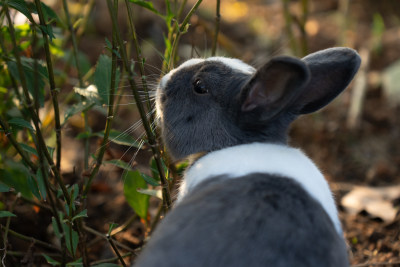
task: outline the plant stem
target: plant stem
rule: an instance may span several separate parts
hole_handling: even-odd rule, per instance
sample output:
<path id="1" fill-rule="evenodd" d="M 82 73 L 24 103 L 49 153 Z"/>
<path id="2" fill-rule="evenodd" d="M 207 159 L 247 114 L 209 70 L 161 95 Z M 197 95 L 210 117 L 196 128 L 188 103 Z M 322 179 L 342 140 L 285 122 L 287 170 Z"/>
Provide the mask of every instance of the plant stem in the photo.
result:
<path id="1" fill-rule="evenodd" d="M 46 189 L 48 202 L 50 203 L 51 210 L 56 221 L 58 229 L 59 229 L 61 237 L 60 239 L 61 247 L 62 263 L 65 264 L 66 262 L 66 252 L 67 250 L 65 234 L 63 226 L 61 221 L 56 207 L 55 200 L 52 193 L 49 181 L 47 174 L 47 171 L 43 163 L 41 164 L 40 165 L 40 169 L 42 173 L 43 178 Z M 41 150 L 38 150 L 39 162 L 43 162 L 43 149 L 39 149 Z"/>
<path id="2" fill-rule="evenodd" d="M 139 62 L 139 70 L 141 75 L 142 85 L 143 89 L 145 93 L 147 108 L 150 113 L 150 123 L 153 124 L 154 120 L 154 114 L 151 110 L 151 103 L 148 91 L 147 84 L 144 67 L 144 59 L 142 56 L 142 54 L 140 46 L 138 42 L 136 34 L 136 30 L 133 21 L 133 14 L 131 6 L 128 0 L 125 0 L 125 4 L 126 4 L 131 32 L 132 37 L 134 46 L 137 56 Z"/>
<path id="3" fill-rule="evenodd" d="M 96 161 L 96 163 L 85 186 L 82 196 L 86 198 L 92 182 L 94 178 L 97 174 L 100 168 L 107 146 L 109 136 L 114 116 L 114 99 L 116 88 L 117 59 L 116 53 L 112 52 L 111 80 L 109 98 L 107 116 L 105 128 L 104 135 Z M 115 51 L 117 48 L 115 33 L 115 29 L 113 29 L 112 47 L 112 51 Z M 117 8 L 115 8 L 113 12 L 117 13 Z M 114 4 L 118 2 L 115 0 Z"/>
<path id="4" fill-rule="evenodd" d="M 63 0 L 63 7 L 64 9 L 67 22 L 67 26 L 69 30 L 72 43 L 72 47 L 73 55 L 75 62 L 75 64 L 77 71 L 79 86 L 81 88 L 85 87 L 84 86 L 82 75 L 78 58 L 78 49 L 77 40 L 72 23 L 71 22 L 69 10 L 67 1 Z M 89 166 L 89 149 L 90 147 L 89 138 L 86 138 L 84 142 L 85 142 L 84 148 L 84 169 L 87 170 Z M 88 115 L 87 111 L 83 111 L 82 113 L 84 118 L 84 126 L 85 132 L 90 132 L 90 128 L 88 124 Z"/>
<path id="5" fill-rule="evenodd" d="M 55 83 L 54 78 L 53 68 L 50 51 L 49 44 L 48 36 L 47 35 L 41 27 L 41 29 L 43 38 L 46 57 L 46 60 L 49 77 L 50 89 L 51 95 L 54 111 L 55 122 L 56 140 L 57 145 L 56 154 L 56 166 L 58 171 L 60 171 L 61 157 L 61 130 L 60 115 L 58 101 L 57 97 L 58 93 Z M 41 6 L 40 0 L 35 0 L 35 2 L 41 26 L 47 29 L 47 25 L 43 13 Z"/>
<path id="6" fill-rule="evenodd" d="M 37 239 L 18 233 L 10 229 L 8 230 L 9 234 L 14 236 L 15 237 L 25 241 L 32 242 L 41 246 L 44 248 L 51 250 L 55 250 L 59 252 L 61 252 L 59 248 L 56 247 L 52 244 L 47 243 Z M 4 231 L 4 229 L 1 230 Z"/>
<path id="7" fill-rule="evenodd" d="M 113 236 L 127 229 L 138 217 L 138 216 L 139 215 L 135 214 L 129 218 L 125 223 L 118 227 L 112 230 L 111 234 L 109 235 Z"/>
<path id="8" fill-rule="evenodd" d="M 107 240 L 116 254 L 119 260 L 124 267 L 126 267 L 126 265 L 119 251 L 118 250 L 118 249 L 114 243 L 111 236 L 109 235 L 107 235 Z"/>
<path id="9" fill-rule="evenodd" d="M 105 240 L 107 240 L 107 236 L 87 226 L 83 226 L 83 229 L 88 232 L 95 235 L 100 237 Z M 136 255 L 136 252 L 134 250 L 127 246 L 115 240 L 112 241 L 117 245 L 117 246 L 126 250 L 130 252 L 134 255 Z"/>
<path id="10" fill-rule="evenodd" d="M 3 1 L 3 7 L 6 14 L 7 21 L 9 26 L 9 30 L 17 65 L 18 72 L 20 77 L 22 87 L 25 99 L 26 105 L 29 111 L 33 121 L 37 135 L 39 147 L 43 148 L 44 155 L 50 166 L 57 181 L 61 188 L 63 192 L 64 197 L 68 203 L 72 202 L 64 183 L 61 178 L 59 171 L 54 162 L 48 150 L 43 137 L 39 124 L 39 117 L 35 111 L 34 106 L 30 98 L 26 82 L 25 73 L 24 73 L 18 48 L 16 41 L 14 28 L 8 10 L 8 5 Z"/>
<path id="11" fill-rule="evenodd" d="M 184 33 L 191 17 L 197 9 L 200 4 L 201 4 L 202 0 L 198 0 L 186 16 L 183 21 L 178 28 L 178 31 L 175 36 L 171 51 L 171 55 L 169 59 L 169 68 L 174 68 L 175 61 L 176 57 L 176 54 L 181 35 Z"/>
<path id="12" fill-rule="evenodd" d="M 90 264 L 93 266 L 98 265 L 104 263 L 109 263 L 114 262 L 120 259 L 118 258 L 120 257 L 115 257 L 113 258 L 106 259 L 102 260 L 94 261 Z M 127 253 L 120 256 L 123 258 L 128 257 L 132 255 L 132 253 L 128 252 L 130 253 Z"/>
<path id="13" fill-rule="evenodd" d="M 167 180 L 165 176 L 161 160 L 161 156 L 159 148 L 153 130 L 151 126 L 147 120 L 146 113 L 140 98 L 136 84 L 134 80 L 134 75 L 132 70 L 130 69 L 126 51 L 122 39 L 120 32 L 118 30 L 117 19 L 113 10 L 113 6 L 111 0 L 107 0 L 108 9 L 112 20 L 113 28 L 115 32 L 121 55 L 125 69 L 128 74 L 128 79 L 138 110 L 140 114 L 143 125 L 153 154 L 156 162 L 157 168 L 159 172 L 162 185 L 162 190 L 164 203 L 167 210 L 169 209 L 172 203 Z"/>
<path id="14" fill-rule="evenodd" d="M 75 60 L 75 64 L 77 71 L 79 85 L 82 89 L 84 87 L 81 70 L 80 67 L 78 59 L 78 49 L 76 37 L 73 26 L 71 22 L 69 10 L 67 1 L 65 0 L 63 0 L 63 7 L 64 9 L 67 22 L 67 26 L 69 31 L 71 35 L 72 46 L 73 50 L 73 56 Z"/>
<path id="15" fill-rule="evenodd" d="M 212 54 L 210 55 L 215 56 L 216 54 L 217 45 L 218 41 L 218 37 L 220 26 L 221 15 L 220 14 L 220 0 L 217 0 L 216 3 L 216 9 L 215 26 L 215 31 L 213 43 L 212 50 Z"/>
<path id="16" fill-rule="evenodd" d="M 285 26 L 287 35 L 289 40 L 290 46 L 294 55 L 298 55 L 296 43 L 296 40 L 295 40 L 292 28 L 292 16 L 289 9 L 289 0 L 283 0 L 283 11 L 286 24 Z"/>
<path id="17" fill-rule="evenodd" d="M 4 229 L 3 244 L 3 251 L 1 259 L 2 266 L 3 265 L 7 254 L 8 240 L 8 235 L 11 219 L 11 217 L 8 217 L 6 222 L 5 231 Z M 18 193 L 11 206 L 10 211 L 12 213 L 19 198 L 21 194 L 19 193 Z"/>
<path id="18" fill-rule="evenodd" d="M 29 158 L 25 153 L 11 132 L 8 124 L 6 120 L 5 121 L 1 115 L 0 116 L 0 125 L 4 131 L 6 136 L 10 142 L 14 147 L 20 155 L 25 163 L 30 167 L 33 172 L 35 172 L 37 171 L 37 167 Z"/>
<path id="19" fill-rule="evenodd" d="M 304 56 L 308 54 L 308 50 L 307 35 L 305 27 L 308 18 L 309 8 L 308 0 L 303 0 L 301 1 L 302 7 L 302 18 L 299 25 L 301 34 L 301 49 L 302 55 L 300 56 Z"/>

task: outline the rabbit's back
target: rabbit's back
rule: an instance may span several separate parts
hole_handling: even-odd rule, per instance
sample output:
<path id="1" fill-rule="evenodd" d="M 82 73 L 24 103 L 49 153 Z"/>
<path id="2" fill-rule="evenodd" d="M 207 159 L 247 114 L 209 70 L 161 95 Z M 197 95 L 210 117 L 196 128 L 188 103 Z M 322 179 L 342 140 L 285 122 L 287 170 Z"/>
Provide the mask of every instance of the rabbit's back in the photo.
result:
<path id="1" fill-rule="evenodd" d="M 201 183 L 175 207 L 155 231 L 143 254 L 139 259 L 136 266 L 194 266 L 273 266 L 277 267 L 300 266 L 348 266 L 346 247 L 344 240 L 337 232 L 330 218 L 320 204 L 303 189 L 301 185 L 291 179 L 263 173 L 254 173 L 234 179 L 229 179 L 225 176 L 214 177 Z"/>

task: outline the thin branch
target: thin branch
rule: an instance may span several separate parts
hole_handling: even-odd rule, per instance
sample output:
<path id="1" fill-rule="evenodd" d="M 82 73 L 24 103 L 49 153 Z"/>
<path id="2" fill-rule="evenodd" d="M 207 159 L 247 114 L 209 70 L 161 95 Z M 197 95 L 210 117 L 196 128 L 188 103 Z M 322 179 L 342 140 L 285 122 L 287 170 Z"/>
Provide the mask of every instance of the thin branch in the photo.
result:
<path id="1" fill-rule="evenodd" d="M 108 108 L 106 123 L 104 132 L 104 136 L 101 144 L 99 152 L 97 156 L 96 163 L 85 186 L 82 196 L 86 198 L 91 185 L 92 181 L 97 174 L 99 170 L 107 147 L 108 141 L 109 136 L 114 116 L 114 99 L 116 88 L 117 59 L 117 55 L 114 51 L 117 49 L 115 33 L 115 29 L 113 29 L 112 48 L 112 58 L 111 75 L 111 79 Z M 117 13 L 117 8 L 115 8 L 114 12 Z"/>
<path id="2" fill-rule="evenodd" d="M 215 56 L 216 54 L 217 47 L 218 41 L 218 37 L 220 26 L 221 15 L 220 12 L 220 0 L 217 0 L 216 3 L 216 9 L 215 26 L 215 30 L 213 43 L 212 50 L 212 54 L 210 55 Z"/>
<path id="3" fill-rule="evenodd" d="M 104 263 L 109 263 L 114 262 L 119 260 L 119 257 L 116 257 L 107 259 L 95 261 L 94 260 L 91 264 L 92 266 Z M 128 252 L 130 253 L 127 253 L 120 256 L 123 258 L 128 257 L 132 255 L 132 253 Z"/>
<path id="4" fill-rule="evenodd" d="M 1 260 L 2 265 L 5 266 L 5 259 L 7 254 L 8 240 L 8 236 L 11 219 L 11 216 L 7 218 L 6 225 L 4 230 L 3 243 L 3 249 L 0 249 L 4 252 L 3 253 Z M 19 193 L 18 193 L 11 206 L 10 210 L 11 214 L 14 210 L 16 203 L 18 200 L 21 194 Z"/>
<path id="5" fill-rule="evenodd" d="M 113 28 L 115 32 L 121 55 L 125 69 L 128 75 L 128 79 L 141 119 L 153 154 L 156 162 L 157 168 L 159 172 L 162 185 L 163 198 L 166 209 L 169 209 L 172 203 L 167 180 L 164 173 L 163 166 L 161 160 L 161 156 L 155 135 L 152 128 L 147 120 L 147 115 L 145 111 L 139 94 L 138 89 L 134 80 L 134 74 L 130 67 L 123 41 L 120 33 L 118 29 L 117 19 L 113 10 L 113 6 L 111 0 L 107 0 L 108 9 L 112 20 Z"/>
<path id="6" fill-rule="evenodd" d="M 75 64 L 77 71 L 79 86 L 79 87 L 83 88 L 84 86 L 82 75 L 82 73 L 79 62 L 78 57 L 78 48 L 76 34 L 75 34 L 73 26 L 71 22 L 69 10 L 67 1 L 63 0 L 63 7 L 64 9 L 67 22 L 67 26 L 69 30 L 72 43 L 72 47 L 73 55 L 75 62 Z M 89 149 L 90 147 L 89 138 L 85 138 L 84 141 L 84 170 L 88 169 L 89 163 Z M 88 124 L 88 113 L 87 111 L 83 111 L 84 122 L 84 126 L 85 132 L 90 132 L 90 128 Z"/>
<path id="7" fill-rule="evenodd" d="M 97 236 L 98 236 L 107 241 L 107 237 L 106 235 L 99 232 L 94 229 L 87 226 L 83 226 L 83 229 L 88 232 Z M 115 240 L 112 241 L 117 245 L 117 246 L 130 252 L 134 255 L 136 256 L 136 251 L 131 248 Z"/>
<path id="8" fill-rule="evenodd" d="M 150 123 L 153 124 L 154 120 L 154 114 L 151 110 L 151 103 L 148 91 L 147 84 L 147 79 L 145 74 L 144 65 L 144 59 L 142 56 L 142 52 L 139 43 L 137 39 L 135 26 L 133 22 L 133 14 L 131 6 L 129 3 L 129 0 L 125 0 L 125 4 L 126 4 L 131 32 L 132 37 L 134 46 L 137 56 L 139 62 L 139 70 L 141 75 L 142 85 L 143 89 L 145 93 L 147 108 L 150 113 Z"/>
<path id="9" fill-rule="evenodd" d="M 121 255 L 112 238 L 110 235 L 106 235 L 107 239 L 107 240 L 116 254 L 119 260 L 124 267 L 126 267 L 126 265 L 124 261 L 122 256 Z"/>
<path id="10" fill-rule="evenodd" d="M 55 83 L 54 78 L 53 67 L 49 45 L 48 35 L 44 32 L 43 27 L 47 29 L 47 26 L 42 9 L 41 5 L 40 0 L 35 0 L 35 2 L 41 26 L 42 36 L 43 36 L 47 67 L 49 78 L 51 96 L 53 105 L 55 121 L 56 141 L 57 146 L 56 153 L 56 166 L 58 171 L 60 171 L 61 157 L 61 130 L 60 115 L 58 101 L 57 97 L 58 93 Z"/>
<path id="11" fill-rule="evenodd" d="M 176 34 L 172 47 L 170 59 L 169 64 L 168 63 L 169 68 L 173 68 L 174 66 L 177 50 L 181 35 L 183 34 L 181 33 L 185 33 L 187 27 L 190 19 L 199 6 L 202 2 L 202 0 L 198 0 L 191 9 L 186 16 L 183 21 L 178 28 L 178 32 Z"/>
<path id="12" fill-rule="evenodd" d="M 61 236 L 60 240 L 61 246 L 61 252 L 62 263 L 65 264 L 66 262 L 67 245 L 65 235 L 64 229 L 57 210 L 56 205 L 56 201 L 53 196 L 53 194 L 51 190 L 51 186 L 47 175 L 47 171 L 44 164 L 42 164 L 44 163 L 40 164 L 40 168 L 43 178 L 44 183 L 46 188 L 48 202 L 50 203 L 51 210 L 56 221 L 57 226 L 60 232 L 60 236 Z M 39 162 L 43 162 L 43 149 L 38 149 Z"/>
<path id="13" fill-rule="evenodd" d="M 292 28 L 292 19 L 293 19 L 289 9 L 289 0 L 283 0 L 283 11 L 286 24 L 285 22 L 285 24 L 286 32 L 288 36 L 289 41 L 292 51 L 295 55 L 298 55 L 295 39 Z"/>
<path id="14" fill-rule="evenodd" d="M 14 236 L 15 237 L 26 241 L 31 242 L 40 246 L 47 249 L 55 251 L 61 252 L 61 250 L 52 244 L 47 243 L 37 239 L 18 233 L 10 229 L 9 230 L 9 234 Z M 3 226 L 1 230 L 4 231 Z"/>

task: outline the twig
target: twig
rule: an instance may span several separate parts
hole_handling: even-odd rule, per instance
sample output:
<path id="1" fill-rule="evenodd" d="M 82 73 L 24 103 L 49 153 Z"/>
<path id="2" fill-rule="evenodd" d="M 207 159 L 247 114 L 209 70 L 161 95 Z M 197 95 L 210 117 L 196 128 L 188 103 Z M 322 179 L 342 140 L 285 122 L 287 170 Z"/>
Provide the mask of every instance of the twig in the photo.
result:
<path id="1" fill-rule="evenodd" d="M 106 259 L 102 260 L 94 261 L 91 263 L 92 266 L 104 263 L 109 263 L 114 262 L 120 259 L 118 258 L 120 257 L 115 257 L 113 258 Z M 120 256 L 123 258 L 128 257 L 132 255 L 132 253 L 128 252 L 130 253 L 127 253 Z"/>
<path id="2" fill-rule="evenodd" d="M 65 0 L 63 0 L 63 6 L 65 13 L 67 24 L 67 26 L 71 35 L 72 46 L 73 50 L 73 55 L 75 60 L 75 64 L 77 71 L 79 86 L 82 88 L 84 86 L 83 82 L 82 75 L 78 59 L 78 49 L 76 37 L 73 26 L 71 22 L 69 10 L 67 1 Z"/>
<path id="3" fill-rule="evenodd" d="M 5 259 L 7 254 L 8 240 L 9 226 L 10 228 L 11 217 L 8 217 L 6 223 L 5 230 L 4 228 L 3 245 L 3 249 L 0 250 L 3 250 L 3 254 L 1 260 L 2 266 L 5 266 Z M 10 210 L 11 214 L 14 210 L 16 203 L 18 200 L 21 194 L 22 193 L 18 193 L 11 206 Z"/>
<path id="4" fill-rule="evenodd" d="M 111 129 L 112 124 L 114 115 L 114 99 L 116 87 L 116 80 L 117 60 L 117 56 L 113 51 L 112 53 L 111 79 L 108 108 L 106 123 L 104 133 L 104 135 L 96 161 L 95 167 L 94 167 L 86 184 L 82 196 L 84 198 L 86 198 L 91 185 L 93 179 L 97 174 L 100 168 L 107 146 L 109 136 Z M 113 29 L 112 47 L 112 51 L 116 50 L 115 29 Z M 115 8 L 114 12 L 117 12 L 117 8 Z"/>
<path id="5" fill-rule="evenodd" d="M 221 15 L 220 14 L 220 0 L 217 0 L 216 3 L 216 9 L 215 26 L 215 31 L 213 43 L 212 50 L 212 54 L 210 55 L 215 56 L 216 54 L 217 45 L 218 41 L 218 38 L 220 26 Z"/>
<path id="6" fill-rule="evenodd" d="M 88 232 L 95 235 L 100 237 L 107 241 L 107 239 L 106 235 L 99 232 L 94 229 L 87 226 L 83 226 L 83 229 Z M 131 248 L 115 240 L 112 241 L 117 245 L 117 246 L 126 250 L 132 253 L 132 254 L 136 256 L 136 251 Z"/>
<path id="7" fill-rule="evenodd" d="M 133 40 L 134 47 L 136 51 L 137 56 L 139 63 L 139 70 L 141 75 L 142 85 L 143 89 L 145 93 L 147 108 L 150 113 L 150 124 L 153 124 L 154 120 L 154 113 L 152 112 L 151 103 L 148 91 L 147 84 L 144 67 L 144 59 L 142 56 L 142 54 L 140 46 L 138 42 L 136 34 L 136 30 L 133 21 L 133 13 L 131 7 L 128 0 L 125 0 L 125 2 L 127 9 L 132 38 Z"/>
<path id="8" fill-rule="evenodd" d="M 170 69 L 174 67 L 174 66 L 176 55 L 177 50 L 181 35 L 184 33 L 191 17 L 197 9 L 200 4 L 201 4 L 202 0 L 198 0 L 186 16 L 183 21 L 178 28 L 178 31 L 175 36 L 171 51 L 171 55 L 169 59 L 169 63 L 168 65 Z"/>
<path id="9" fill-rule="evenodd" d="M 115 32 L 121 55 L 125 69 L 128 74 L 128 79 L 141 119 L 153 154 L 156 162 L 157 168 L 159 172 L 162 185 L 163 198 L 166 208 L 169 209 L 171 205 L 171 198 L 168 186 L 168 182 L 165 176 L 163 168 L 161 161 L 161 157 L 156 138 L 152 128 L 147 120 L 147 116 L 142 103 L 140 97 L 136 84 L 134 80 L 134 75 L 132 70 L 130 69 L 126 51 L 123 43 L 121 35 L 118 29 L 117 19 L 113 10 L 113 6 L 111 0 L 107 0 L 108 9 L 112 20 L 113 28 Z"/>
<path id="10" fill-rule="evenodd" d="M 309 5 L 308 0 L 303 0 L 301 1 L 302 7 L 302 17 L 299 26 L 301 34 L 301 49 L 302 55 L 300 56 L 304 56 L 308 54 L 308 50 L 307 35 L 306 30 L 305 28 L 308 17 L 309 9 Z"/>
<path id="11" fill-rule="evenodd" d="M 14 236 L 15 237 L 25 241 L 32 242 L 43 247 L 44 248 L 51 250 L 55 250 L 56 251 L 61 252 L 61 250 L 52 244 L 47 243 L 37 239 L 18 233 L 10 229 L 9 230 L 9 234 Z M 4 229 L 1 230 L 4 231 Z"/>
<path id="12" fill-rule="evenodd" d="M 138 217 L 138 216 L 139 215 L 135 214 L 129 218 L 124 224 L 116 228 L 111 231 L 111 236 L 113 236 L 127 229 Z"/>
<path id="13" fill-rule="evenodd" d="M 83 88 L 84 86 L 82 75 L 78 58 L 78 49 L 77 40 L 72 23 L 71 22 L 69 10 L 68 5 L 66 0 L 63 0 L 63 7 L 64 9 L 67 22 L 67 26 L 69 30 L 72 43 L 72 47 L 73 55 L 75 62 L 75 64 L 77 71 L 79 86 L 79 87 Z M 89 163 L 89 146 L 90 148 L 89 138 L 85 138 L 84 149 L 84 170 L 88 169 Z M 84 123 L 84 128 L 86 132 L 90 132 L 90 128 L 88 124 L 88 113 L 87 111 L 83 111 Z"/>
<path id="14" fill-rule="evenodd" d="M 292 28 L 292 16 L 289 9 L 289 0 L 283 0 L 283 10 L 285 21 L 285 26 L 291 48 L 294 54 L 296 55 L 298 54 L 295 40 Z"/>
<path id="15" fill-rule="evenodd" d="M 55 83 L 54 78 L 53 68 L 50 51 L 49 44 L 48 36 L 47 35 L 41 27 L 41 29 L 43 38 L 46 57 L 47 68 L 49 77 L 50 89 L 51 95 L 54 111 L 55 122 L 56 142 L 57 146 L 56 153 L 56 166 L 58 171 L 60 171 L 61 157 L 61 130 L 60 115 L 58 101 L 57 97 L 58 93 Z M 40 0 L 35 0 L 35 2 L 41 26 L 46 28 L 47 26 L 43 13 L 41 6 Z"/>
<path id="16" fill-rule="evenodd" d="M 106 235 L 107 239 L 107 240 L 116 254 L 119 260 L 124 267 L 126 267 L 126 265 L 124 261 L 122 256 L 121 255 L 112 238 L 110 235 Z"/>
<path id="17" fill-rule="evenodd" d="M 50 183 L 47 175 L 47 171 L 43 163 L 40 166 L 43 178 L 47 193 L 47 197 L 48 201 L 50 204 L 51 210 L 56 221 L 57 226 L 60 232 L 61 254 L 62 262 L 65 266 L 66 260 L 67 245 L 66 241 L 64 229 L 57 210 L 56 206 L 56 202 L 54 198 L 50 187 Z M 38 149 L 39 162 L 43 162 L 43 149 Z"/>

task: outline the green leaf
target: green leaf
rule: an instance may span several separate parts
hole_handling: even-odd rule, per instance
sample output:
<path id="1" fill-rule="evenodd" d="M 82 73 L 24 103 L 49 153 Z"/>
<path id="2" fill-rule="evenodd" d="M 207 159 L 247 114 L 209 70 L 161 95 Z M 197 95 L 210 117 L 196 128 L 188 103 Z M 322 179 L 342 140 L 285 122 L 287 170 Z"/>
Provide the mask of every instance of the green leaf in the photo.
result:
<path id="1" fill-rule="evenodd" d="M 28 145 L 23 143 L 19 143 L 19 144 L 23 150 L 34 155 L 38 157 L 38 153 L 37 153 L 36 149 Z"/>
<path id="2" fill-rule="evenodd" d="M 63 125 L 67 122 L 69 118 L 76 114 L 87 110 L 91 108 L 96 103 L 88 101 L 84 101 L 74 105 L 67 109 L 64 115 L 64 120 Z"/>
<path id="3" fill-rule="evenodd" d="M 117 144 L 122 145 L 138 148 L 140 147 L 139 143 L 132 137 L 125 133 L 122 133 L 118 131 L 112 129 L 110 132 L 109 136 L 109 140 Z M 104 132 L 102 131 L 100 132 L 94 133 L 93 136 L 97 136 L 103 138 L 104 138 Z"/>
<path id="4" fill-rule="evenodd" d="M 0 211 L 0 218 L 7 217 L 16 217 L 16 215 L 8 211 Z"/>
<path id="5" fill-rule="evenodd" d="M 106 104 L 107 105 L 109 101 L 109 95 L 111 83 L 111 73 L 112 59 L 108 56 L 103 54 L 102 56 L 101 54 L 97 63 L 96 68 L 94 75 L 94 83 L 98 90 L 99 95 L 102 100 L 102 104 Z"/>
<path id="6" fill-rule="evenodd" d="M 44 97 L 45 93 L 44 91 L 45 81 L 48 81 L 48 76 L 47 69 L 42 62 L 38 61 L 37 68 L 37 72 L 35 72 L 35 66 L 34 68 L 35 61 L 32 59 L 24 57 L 21 57 L 21 61 L 23 66 L 23 71 L 26 79 L 26 83 L 28 88 L 29 93 L 39 102 L 40 107 L 44 107 Z M 21 81 L 16 63 L 17 62 L 11 61 L 7 61 L 8 71 L 9 69 L 10 73 L 16 80 Z M 35 84 L 37 84 L 37 93 L 36 91 Z"/>
<path id="7" fill-rule="evenodd" d="M 76 231 L 75 231 L 70 227 L 64 223 L 63 226 L 66 240 L 67 248 L 72 255 L 75 255 L 76 249 L 79 241 L 79 237 Z"/>
<path id="8" fill-rule="evenodd" d="M 10 191 L 10 187 L 2 183 L 0 183 L 0 192 L 9 192 Z"/>
<path id="9" fill-rule="evenodd" d="M 23 0 L 9 0 L 7 4 L 11 7 L 17 10 L 27 17 L 30 21 L 30 22 L 34 23 L 34 21 L 28 6 L 26 2 Z M 0 3 L 0 6 L 3 6 L 3 3 Z"/>
<path id="10" fill-rule="evenodd" d="M 73 188 L 73 192 L 71 200 L 74 201 L 75 201 L 79 194 L 79 188 L 78 184 L 74 184 L 72 188 Z"/>
<path id="11" fill-rule="evenodd" d="M 111 234 L 112 230 L 116 228 L 118 225 L 117 223 L 111 223 L 109 227 L 108 234 L 109 236 Z"/>
<path id="12" fill-rule="evenodd" d="M 24 128 L 27 128 L 33 130 L 35 129 L 32 127 L 31 123 L 21 118 L 13 118 L 7 122 L 12 125 L 16 125 L 20 126 Z"/>
<path id="13" fill-rule="evenodd" d="M 142 218 L 146 220 L 147 219 L 147 215 L 149 203 L 149 195 L 140 194 L 136 189 L 141 188 L 147 189 L 147 185 L 141 176 L 139 171 L 126 171 L 124 178 L 124 194 L 126 199 L 128 203 L 138 215 Z"/>
<path id="14" fill-rule="evenodd" d="M 11 166 L 6 169 L 0 169 L 0 181 L 6 185 L 10 187 L 15 189 L 16 192 L 19 192 L 25 197 L 32 199 L 32 193 L 30 187 L 29 188 L 27 177 L 31 177 L 29 172 L 23 164 L 18 163 L 14 163 L 13 166 Z"/>
<path id="15" fill-rule="evenodd" d="M 76 260 L 76 261 L 68 263 L 67 264 L 66 266 L 69 266 L 73 267 L 78 266 L 83 266 L 82 259 L 83 258 L 80 258 Z"/>
<path id="16" fill-rule="evenodd" d="M 159 186 L 160 184 L 152 177 L 146 174 L 142 173 L 141 174 L 142 178 L 149 184 L 155 186 Z"/>
<path id="17" fill-rule="evenodd" d="M 163 18 L 163 16 L 159 11 L 155 9 L 153 3 L 151 1 L 135 0 L 128 0 L 131 2 L 135 4 L 145 8 L 154 13 L 157 15 L 162 16 Z"/>
<path id="18" fill-rule="evenodd" d="M 36 181 L 33 176 L 29 176 L 31 177 L 28 177 L 28 185 L 33 195 L 39 200 L 43 199 L 42 198 L 39 191 L 37 182 Z"/>
<path id="19" fill-rule="evenodd" d="M 46 188 L 45 182 L 44 179 L 45 179 L 41 170 L 41 168 L 40 167 L 37 171 L 36 176 L 39 190 L 44 201 L 45 200 L 46 200 L 47 193 Z"/>
<path id="20" fill-rule="evenodd" d="M 71 221 L 74 221 L 75 219 L 84 217 L 88 217 L 87 214 L 87 209 L 86 209 L 82 211 L 73 217 Z"/>
<path id="21" fill-rule="evenodd" d="M 61 237 L 59 229 L 55 218 L 53 216 L 52 219 L 52 225 L 54 233 L 58 239 L 61 239 Z"/>
<path id="22" fill-rule="evenodd" d="M 107 161 L 103 161 L 103 163 L 107 164 L 111 164 L 125 170 L 131 171 L 133 170 L 129 163 L 124 162 L 126 161 L 118 160 L 111 160 Z"/>
<path id="23" fill-rule="evenodd" d="M 61 265 L 61 263 L 51 258 L 51 257 L 44 254 L 42 254 L 43 256 L 49 264 L 54 266 Z"/>
<path id="24" fill-rule="evenodd" d="M 141 188 L 137 189 L 138 192 L 142 194 L 152 196 L 160 199 L 161 200 L 163 199 L 162 195 L 162 191 L 160 189 L 156 190 L 152 189 L 142 189 Z"/>

